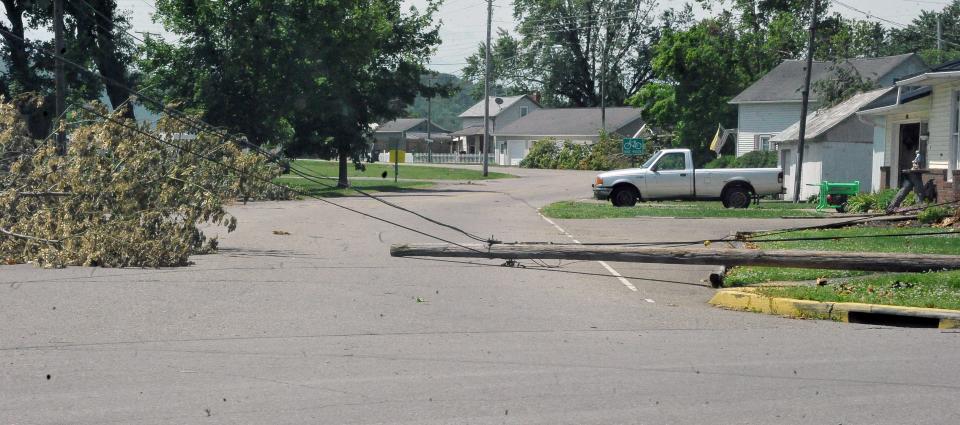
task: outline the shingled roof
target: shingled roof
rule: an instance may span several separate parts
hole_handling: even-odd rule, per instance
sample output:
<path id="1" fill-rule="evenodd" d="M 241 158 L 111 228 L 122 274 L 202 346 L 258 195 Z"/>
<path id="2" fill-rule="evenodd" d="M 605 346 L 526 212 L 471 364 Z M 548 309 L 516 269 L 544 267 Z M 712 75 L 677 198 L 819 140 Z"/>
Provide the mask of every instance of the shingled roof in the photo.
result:
<path id="1" fill-rule="evenodd" d="M 733 104 L 759 102 L 798 102 L 802 100 L 802 91 L 805 78 L 805 60 L 786 60 L 731 100 L 729 103 Z M 902 64 L 910 60 L 920 60 L 914 53 L 900 55 L 872 58 L 866 58 L 846 59 L 838 62 L 814 61 L 811 73 L 811 83 L 828 78 L 833 74 L 834 66 L 851 67 L 857 71 L 862 77 L 875 81 L 883 78 Z M 811 100 L 815 100 L 815 93 L 811 90 Z"/>
<path id="2" fill-rule="evenodd" d="M 402 132 L 407 131 L 425 122 L 426 118 L 402 118 L 387 122 L 386 122 L 379 126 L 376 130 L 377 133 L 392 132 Z M 444 129 L 433 123 L 433 128 L 438 132 L 449 133 L 449 130 Z"/>
<path id="3" fill-rule="evenodd" d="M 560 136 L 596 136 L 601 128 L 601 108 L 559 108 L 557 109 L 540 109 L 531 111 L 528 115 L 515 121 L 496 131 L 496 136 L 511 135 Z M 607 107 L 606 112 L 606 132 L 613 133 L 641 118 L 641 109 L 629 107 Z"/>
<path id="4" fill-rule="evenodd" d="M 865 107 L 888 93 L 895 92 L 894 87 L 888 87 L 866 92 L 860 93 L 832 107 L 818 110 L 807 116 L 805 136 L 806 140 L 812 140 L 825 133 L 852 116 Z M 799 140 L 799 120 L 792 125 L 775 136 L 771 141 L 778 142 L 786 142 Z"/>
<path id="5" fill-rule="evenodd" d="M 490 104 L 489 115 L 492 117 L 496 117 L 501 111 L 505 110 L 518 101 L 526 97 L 528 98 L 536 104 L 540 105 L 533 96 L 527 95 L 520 95 L 516 96 L 499 96 L 504 102 L 498 106 L 495 102 L 496 96 L 490 96 Z M 484 117 L 484 101 L 481 100 L 477 103 L 459 115 L 460 118 L 473 117 Z"/>

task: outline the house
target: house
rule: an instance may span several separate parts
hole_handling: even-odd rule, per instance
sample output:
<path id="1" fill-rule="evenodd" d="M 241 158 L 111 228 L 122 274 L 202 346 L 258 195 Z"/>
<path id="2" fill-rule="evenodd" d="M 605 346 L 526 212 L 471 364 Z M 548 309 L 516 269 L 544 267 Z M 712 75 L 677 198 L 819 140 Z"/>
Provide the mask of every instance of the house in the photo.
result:
<path id="1" fill-rule="evenodd" d="M 877 188 L 899 187 L 903 180 L 902 171 L 910 169 L 919 152 L 919 168 L 927 171 L 923 174 L 924 181 L 933 180 L 937 187 L 939 202 L 958 200 L 960 160 L 960 90 L 960 60 L 939 66 L 929 71 L 905 78 L 896 83 L 896 88 L 888 104 L 877 104 L 859 113 L 863 119 L 874 124 L 875 162 L 875 173 L 879 176 Z"/>
<path id="2" fill-rule="evenodd" d="M 494 134 L 495 156 L 497 163 L 503 165 L 518 165 L 527 154 L 535 141 L 548 138 L 553 138 L 559 141 L 570 141 L 574 143 L 591 144 L 598 140 L 601 127 L 608 133 L 631 137 L 644 127 L 640 109 L 629 107 L 607 107 L 605 129 L 601 124 L 601 108 L 577 108 L 537 109 L 508 125 L 502 127 Z"/>
<path id="3" fill-rule="evenodd" d="M 820 109 L 807 116 L 800 194 L 801 199 L 807 198 L 820 192 L 818 186 L 822 181 L 843 182 L 859 181 L 861 192 L 870 191 L 872 186 L 873 150 L 874 129 L 872 124 L 860 120 L 856 113 L 889 93 L 895 92 L 894 88 L 889 87 L 858 94 L 832 107 Z M 769 140 L 778 146 L 781 166 L 784 172 L 784 185 L 788 198 L 795 193 L 796 164 L 800 122 L 798 121 Z"/>
<path id="4" fill-rule="evenodd" d="M 435 153 L 449 153 L 454 152 L 455 147 L 450 136 L 450 131 L 430 122 L 428 127 L 427 119 L 421 118 L 402 118 L 380 124 L 374 132 L 373 150 L 380 152 L 396 149 L 417 153 L 427 152 L 431 150 Z"/>
<path id="5" fill-rule="evenodd" d="M 535 110 L 541 109 L 538 94 L 528 95 L 498 97 L 490 96 L 489 103 L 490 131 L 492 135 L 497 129 L 508 125 Z M 470 154 L 481 153 L 482 149 L 482 140 L 484 136 L 484 101 L 480 101 L 459 115 L 462 121 L 462 129 L 451 134 L 451 136 L 461 139 L 460 151 Z"/>
<path id="6" fill-rule="evenodd" d="M 775 148 L 770 142 L 774 136 L 799 120 L 801 111 L 802 93 L 805 77 L 806 60 L 786 60 L 728 102 L 738 107 L 738 130 L 736 150 L 737 157 L 754 150 L 774 150 Z M 892 86 L 897 78 L 925 71 L 929 68 L 915 53 L 894 56 L 871 58 L 847 59 L 836 62 L 814 61 L 811 73 L 811 84 L 834 76 L 838 67 L 854 70 L 862 77 L 876 82 L 881 87 Z M 809 110 L 814 112 L 818 107 L 816 93 L 811 88 Z"/>

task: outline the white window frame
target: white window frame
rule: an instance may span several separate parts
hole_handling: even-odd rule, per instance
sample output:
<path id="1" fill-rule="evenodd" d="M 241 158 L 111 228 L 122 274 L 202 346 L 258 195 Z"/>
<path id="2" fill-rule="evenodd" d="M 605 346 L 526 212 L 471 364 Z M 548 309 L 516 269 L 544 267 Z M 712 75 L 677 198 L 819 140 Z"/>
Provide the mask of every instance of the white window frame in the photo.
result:
<path id="1" fill-rule="evenodd" d="M 949 172 L 947 173 L 948 181 L 953 181 L 953 170 L 960 168 L 960 90 L 953 90 L 951 96 L 950 151 L 951 159 L 948 168 Z"/>
<path id="2" fill-rule="evenodd" d="M 520 117 L 525 117 L 529 112 L 529 107 L 527 106 L 520 106 Z"/>
<path id="3" fill-rule="evenodd" d="M 754 150 L 761 151 L 774 151 L 772 142 L 773 134 L 756 134 L 754 140 Z M 764 138 L 766 141 L 766 148 L 764 148 Z"/>

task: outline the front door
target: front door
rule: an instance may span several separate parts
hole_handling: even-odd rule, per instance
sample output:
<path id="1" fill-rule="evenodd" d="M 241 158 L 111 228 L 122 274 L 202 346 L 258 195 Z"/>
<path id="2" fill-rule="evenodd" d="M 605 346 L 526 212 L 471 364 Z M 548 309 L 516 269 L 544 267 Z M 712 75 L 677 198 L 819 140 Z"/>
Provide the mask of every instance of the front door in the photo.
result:
<path id="1" fill-rule="evenodd" d="M 918 150 L 922 150 L 920 141 L 921 123 L 900 124 L 899 135 L 899 141 L 898 162 L 896 170 L 890 170 L 897 175 L 898 188 L 902 184 L 903 180 L 902 171 L 911 169 Z M 921 156 L 925 156 L 925 152 L 921 152 Z"/>
<path id="2" fill-rule="evenodd" d="M 656 170 L 646 174 L 645 181 L 646 191 L 641 193 L 641 197 L 653 199 L 675 199 L 689 197 L 692 193 L 692 170 L 686 169 L 685 154 L 681 152 L 675 152 L 662 155 L 654 166 Z"/>
<path id="3" fill-rule="evenodd" d="M 515 166 L 519 166 L 521 161 L 524 156 L 525 145 L 525 141 L 521 140 L 511 140 L 507 142 L 508 144 L 507 153 L 508 151 L 508 165 Z"/>

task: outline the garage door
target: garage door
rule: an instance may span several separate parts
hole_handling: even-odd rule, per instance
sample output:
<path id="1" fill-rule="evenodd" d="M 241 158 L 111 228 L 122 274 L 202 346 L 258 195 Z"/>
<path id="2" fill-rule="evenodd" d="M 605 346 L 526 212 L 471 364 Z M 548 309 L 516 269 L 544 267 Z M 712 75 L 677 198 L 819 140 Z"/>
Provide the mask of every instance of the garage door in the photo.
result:
<path id="1" fill-rule="evenodd" d="M 525 146 L 526 142 L 521 140 L 520 141 L 512 140 L 508 142 L 508 147 L 507 151 L 508 159 L 508 164 L 514 166 L 518 166 L 525 155 Z"/>

